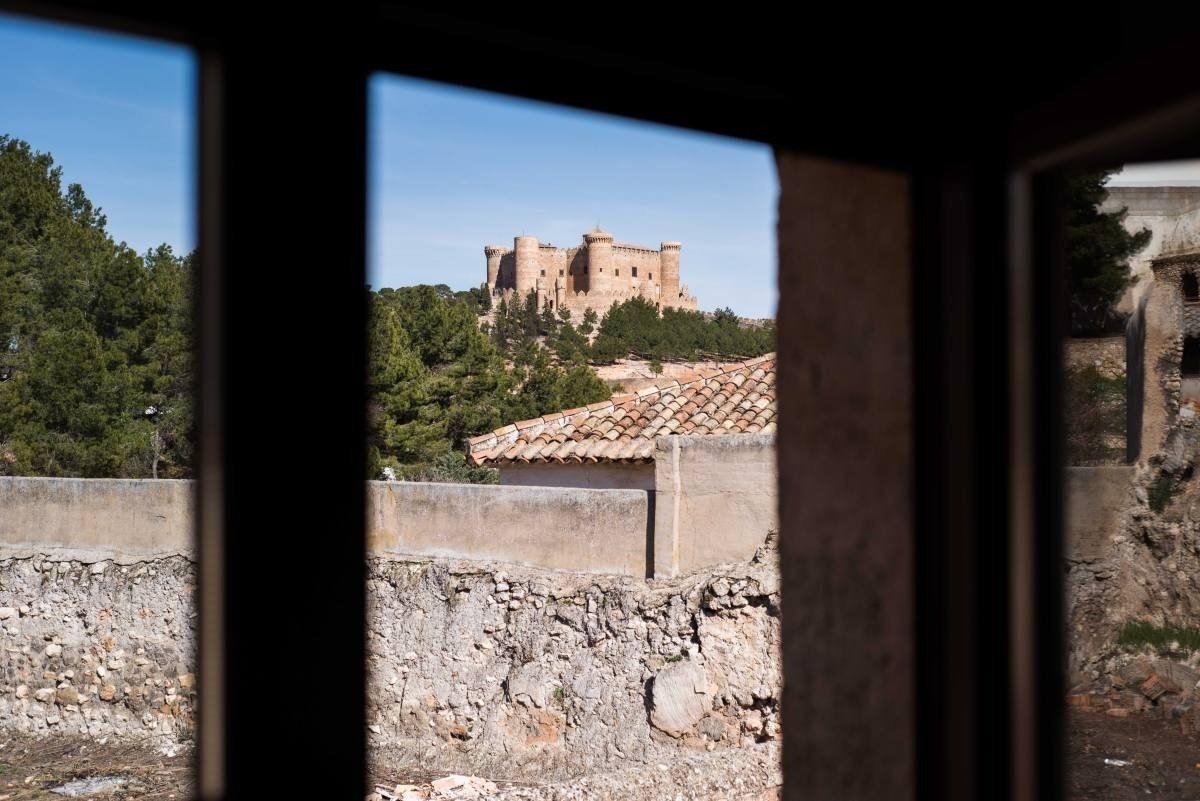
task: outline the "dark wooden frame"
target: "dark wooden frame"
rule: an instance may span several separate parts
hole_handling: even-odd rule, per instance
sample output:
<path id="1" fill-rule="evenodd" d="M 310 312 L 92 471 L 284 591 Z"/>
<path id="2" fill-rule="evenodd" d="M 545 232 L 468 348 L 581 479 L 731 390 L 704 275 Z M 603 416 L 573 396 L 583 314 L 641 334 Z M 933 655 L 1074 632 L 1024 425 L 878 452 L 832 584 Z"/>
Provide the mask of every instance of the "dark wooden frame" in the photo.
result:
<path id="1" fill-rule="evenodd" d="M 707 24 L 643 9 L 641 37 L 612 35 L 609 15 L 590 10 L 538 20 L 508 7 L 459 14 L 395 3 L 350 4 L 261 20 L 200 4 L 5 2 L 10 11 L 186 42 L 199 55 L 200 244 L 200 793 L 205 799 L 257 797 L 284 789 L 314 797 L 362 797 L 365 756 L 362 434 L 365 226 L 366 75 L 382 69 L 774 143 L 777 147 L 904 170 L 912 179 L 916 532 L 916 787 L 896 789 L 896 798 L 1055 798 L 1061 790 L 1060 342 L 1057 170 L 1194 154 L 1200 149 L 1200 95 L 1190 83 L 1189 47 L 1176 47 L 1152 17 L 1116 33 L 1088 19 L 1035 27 L 1014 11 L 996 25 L 997 47 L 970 32 L 961 44 L 899 31 L 882 18 L 875 34 L 828 11 L 807 21 L 812 32 L 855 30 L 833 49 L 796 46 L 792 29 L 726 15 Z M 844 79 L 812 80 L 846 51 L 878 57 L 879 77 L 866 96 Z M 1000 59 L 1012 63 L 1005 84 L 984 79 Z M 328 351 L 319 381 L 310 376 L 313 349 Z M 846 754 L 863 771 L 887 754 Z M 1113 36 L 1109 50 L 1090 48 L 1098 33 Z M 271 406 L 274 430 L 263 430 L 262 406 Z M 932 65 L 912 55 L 925 46 L 937 56 Z M 945 73 L 977 70 L 973 84 Z M 278 475 L 278 490 L 265 493 L 263 478 Z"/>

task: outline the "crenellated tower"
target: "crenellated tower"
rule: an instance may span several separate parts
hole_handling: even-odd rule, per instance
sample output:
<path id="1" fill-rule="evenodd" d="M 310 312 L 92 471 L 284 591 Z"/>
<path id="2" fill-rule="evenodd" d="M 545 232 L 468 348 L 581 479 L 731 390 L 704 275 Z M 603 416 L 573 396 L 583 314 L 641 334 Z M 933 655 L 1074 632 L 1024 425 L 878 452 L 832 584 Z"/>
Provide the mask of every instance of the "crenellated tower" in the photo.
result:
<path id="1" fill-rule="evenodd" d="M 667 305 L 672 305 L 677 302 L 680 295 L 680 269 L 679 271 L 681 243 L 677 241 L 665 241 L 661 243 L 660 268 L 661 302 Z"/>
<path id="2" fill-rule="evenodd" d="M 484 249 L 487 262 L 487 285 L 490 292 L 495 292 L 500 276 L 500 272 L 501 258 L 508 250 L 502 246 L 496 245 L 487 245 Z"/>

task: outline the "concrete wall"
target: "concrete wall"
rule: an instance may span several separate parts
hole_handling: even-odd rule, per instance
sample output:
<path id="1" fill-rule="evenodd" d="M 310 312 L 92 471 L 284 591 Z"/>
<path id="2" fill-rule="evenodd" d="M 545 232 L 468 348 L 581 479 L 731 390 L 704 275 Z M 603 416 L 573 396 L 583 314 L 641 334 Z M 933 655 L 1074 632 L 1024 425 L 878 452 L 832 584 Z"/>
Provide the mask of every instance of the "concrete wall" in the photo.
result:
<path id="1" fill-rule="evenodd" d="M 15 478 L 0 478 L 0 547 L 6 556 L 21 556 L 34 553 L 90 561 L 93 554 L 122 563 L 181 555 L 190 556 L 193 550 L 194 493 L 191 481 L 161 480 Z"/>
<path id="2" fill-rule="evenodd" d="M 491 560 L 554 569 L 633 576 L 671 576 L 709 566 L 749 559 L 770 530 L 778 530 L 774 441 L 771 435 L 661 437 L 655 463 L 622 465 L 552 465 L 505 468 L 501 486 L 368 481 L 368 549 L 375 554 Z M 0 478 L 0 555 L 22 557 L 35 554 L 87 562 L 113 558 L 122 563 L 192 554 L 194 494 L 190 481 Z"/>
<path id="3" fill-rule="evenodd" d="M 389 482 L 368 482 L 368 548 L 372 553 L 501 561 L 562 570 L 645 576 L 647 560 L 648 497 L 644 491 Z"/>
<path id="4" fill-rule="evenodd" d="M 1075 562 L 1094 562 L 1106 558 L 1114 536 L 1120 533 L 1122 511 L 1132 503 L 1131 491 L 1133 486 L 1134 470 L 1133 466 L 1106 466 L 1102 467 L 1071 467 L 1066 469 L 1066 516 L 1067 520 L 1065 541 L 1066 559 Z"/>
<path id="5" fill-rule="evenodd" d="M 748 434 L 721 436 L 668 436 L 657 439 L 655 457 L 654 548 L 655 576 L 677 575 L 706 566 L 749 559 L 765 539 L 768 531 L 779 529 L 775 439 L 773 435 Z"/>
<path id="6" fill-rule="evenodd" d="M 571 487 L 598 489 L 637 489 L 650 492 L 655 489 L 655 466 L 651 463 L 623 463 L 553 464 L 523 464 L 505 465 L 500 468 L 500 485 L 511 486 Z"/>

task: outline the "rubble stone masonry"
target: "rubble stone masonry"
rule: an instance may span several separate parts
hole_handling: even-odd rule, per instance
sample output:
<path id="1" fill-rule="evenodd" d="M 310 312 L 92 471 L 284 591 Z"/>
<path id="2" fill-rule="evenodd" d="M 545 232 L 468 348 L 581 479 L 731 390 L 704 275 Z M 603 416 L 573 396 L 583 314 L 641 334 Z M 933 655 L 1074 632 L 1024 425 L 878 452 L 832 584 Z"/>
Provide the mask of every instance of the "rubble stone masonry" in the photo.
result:
<path id="1" fill-rule="evenodd" d="M 373 753 L 391 765 L 538 782 L 772 741 L 779 737 L 780 663 L 779 575 L 774 537 L 766 539 L 752 559 L 663 579 L 558 570 L 496 562 L 414 557 L 375 551 L 368 556 L 368 722 Z M 24 523 L 18 532 L 0 527 L 0 730 L 151 741 L 164 745 L 190 742 L 195 728 L 196 571 L 191 555 L 146 556 L 112 546 L 108 554 L 92 536 L 73 558 L 61 532 L 39 546 Z M 121 489 L 112 485 L 71 491 L 92 500 Z M 154 546 L 186 540 L 172 525 Z M 313 671 L 313 692 L 321 692 L 319 663 L 296 668 Z M 319 555 L 314 555 L 313 587 L 319 592 Z M 262 620 L 262 636 L 270 637 L 271 622 Z M 21 483 L 9 481 L 10 497 Z"/>

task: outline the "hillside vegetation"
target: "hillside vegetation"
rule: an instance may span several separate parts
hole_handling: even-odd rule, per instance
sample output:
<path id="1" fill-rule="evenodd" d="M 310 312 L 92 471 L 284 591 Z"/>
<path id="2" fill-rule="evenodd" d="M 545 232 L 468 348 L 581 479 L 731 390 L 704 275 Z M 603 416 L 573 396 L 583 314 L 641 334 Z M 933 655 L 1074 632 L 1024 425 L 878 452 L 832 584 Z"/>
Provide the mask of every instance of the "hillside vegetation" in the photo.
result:
<path id="1" fill-rule="evenodd" d="M 109 236 L 106 217 L 77 183 L 63 187 L 61 167 L 20 140 L 0 135 L 0 475 L 188 478 L 193 472 L 194 414 L 193 301 L 194 255 L 177 256 L 166 244 L 140 254 Z M 774 349 L 773 328 L 742 328 L 732 310 L 721 310 L 711 320 L 698 313 L 670 310 L 660 316 L 651 304 L 636 298 L 613 308 L 600 321 L 593 311 L 578 321 L 537 308 L 535 297 L 493 308 L 486 288 L 455 292 L 445 285 L 366 290 L 369 295 L 367 476 L 421 480 L 492 481 L 495 473 L 467 465 L 462 440 L 511 422 L 606 399 L 611 391 L 590 366 L 634 354 L 653 359 L 743 358 Z"/>

